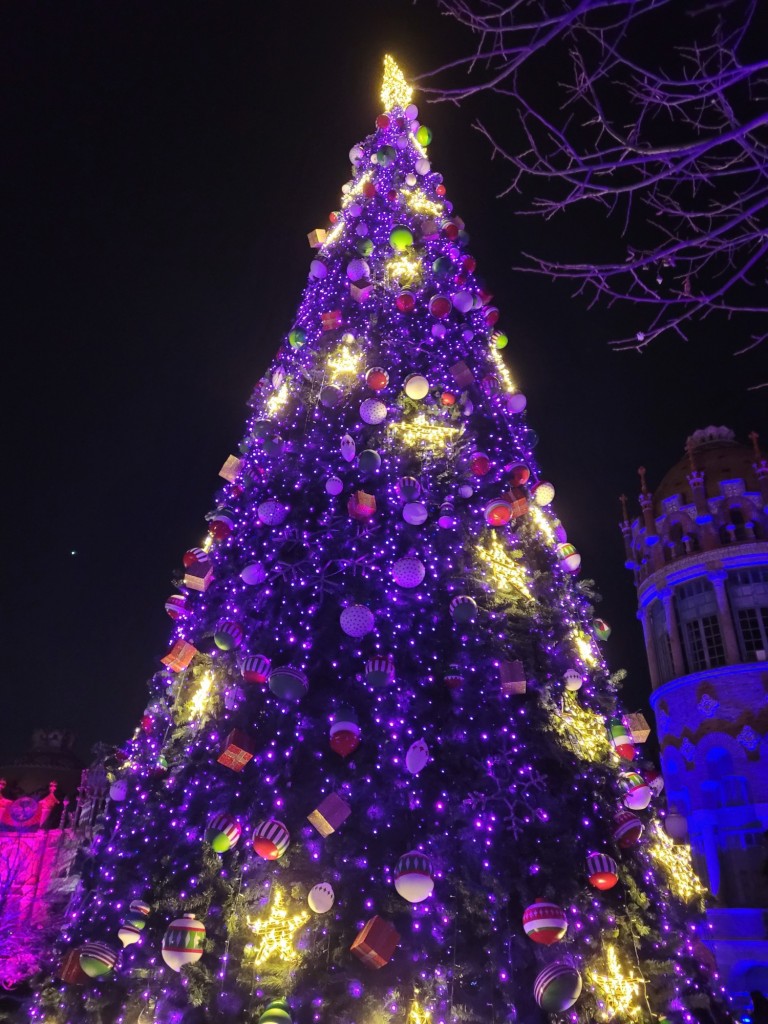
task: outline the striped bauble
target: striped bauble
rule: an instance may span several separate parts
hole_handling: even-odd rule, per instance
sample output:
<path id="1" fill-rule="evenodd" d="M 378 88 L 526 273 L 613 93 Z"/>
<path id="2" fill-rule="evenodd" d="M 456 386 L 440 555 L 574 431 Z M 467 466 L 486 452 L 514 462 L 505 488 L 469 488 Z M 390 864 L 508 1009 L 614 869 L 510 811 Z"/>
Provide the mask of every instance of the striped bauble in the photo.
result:
<path id="1" fill-rule="evenodd" d="M 149 904 L 141 900 L 137 899 L 132 901 L 129 906 L 130 911 L 140 914 L 146 917 L 150 914 L 151 909 Z"/>
<path id="2" fill-rule="evenodd" d="M 413 850 L 400 857 L 396 864 L 394 872 L 394 884 L 398 894 L 410 903 L 419 903 L 430 896 L 434 887 L 431 862 L 425 855 L 418 851 Z"/>
<path id="3" fill-rule="evenodd" d="M 250 683 L 265 683 L 268 678 L 271 665 L 270 659 L 260 653 L 243 657 L 241 664 L 241 673 L 244 680 Z"/>
<path id="4" fill-rule="evenodd" d="M 391 655 L 385 656 L 377 656 L 370 659 L 366 662 L 364 674 L 366 682 L 372 686 L 377 687 L 382 687 L 388 685 L 394 681 L 395 675 L 395 669 L 394 662 Z"/>
<path id="5" fill-rule="evenodd" d="M 242 626 L 233 620 L 225 619 L 219 621 L 216 625 L 214 633 L 214 641 L 216 645 L 220 650 L 227 651 L 234 650 L 240 647 L 244 638 L 244 632 Z"/>
<path id="6" fill-rule="evenodd" d="M 165 601 L 165 611 L 172 619 L 176 620 L 185 617 L 189 612 L 186 595 L 172 595 Z"/>
<path id="7" fill-rule="evenodd" d="M 117 935 L 124 948 L 137 942 L 141 939 L 143 929 L 125 920 L 118 930 Z"/>
<path id="8" fill-rule="evenodd" d="M 105 943 L 97 941 L 90 941 L 83 944 L 80 949 L 79 958 L 80 967 L 85 974 L 92 978 L 100 977 L 110 973 L 116 966 L 118 955 L 114 949 Z"/>
<path id="9" fill-rule="evenodd" d="M 571 964 L 560 960 L 547 966 L 537 975 L 534 986 L 534 995 L 539 1006 L 547 1012 L 553 1013 L 562 1012 L 568 1009 L 578 1000 L 582 987 L 582 980 L 578 970 Z"/>
<path id="10" fill-rule="evenodd" d="M 190 568 L 193 566 L 210 562 L 210 556 L 206 551 L 199 547 L 195 547 L 188 550 L 183 557 L 183 564 L 185 568 Z"/>
<path id="11" fill-rule="evenodd" d="M 255 827 L 253 839 L 253 846 L 256 853 L 265 860 L 276 860 L 283 856 L 290 844 L 290 835 L 286 827 L 281 821 L 269 818 L 260 820 Z"/>
<path id="12" fill-rule="evenodd" d="M 613 824 L 612 835 L 617 845 L 623 848 L 630 848 L 638 842 L 644 829 L 643 822 L 628 810 L 620 810 L 613 817 Z"/>
<path id="13" fill-rule="evenodd" d="M 509 523 L 512 515 L 512 507 L 508 501 L 499 498 L 491 500 L 485 507 L 484 514 L 486 523 L 491 526 L 496 527 L 503 526 Z"/>
<path id="14" fill-rule="evenodd" d="M 612 888 L 618 883 L 618 865 L 614 859 L 604 853 L 590 853 L 586 860 L 587 875 L 591 886 L 601 890 L 607 890 Z"/>
<path id="15" fill-rule="evenodd" d="M 297 667 L 288 665 L 271 669 L 268 679 L 269 688 L 275 695 L 283 699 L 298 701 L 307 693 L 309 684 L 306 674 Z"/>
<path id="16" fill-rule="evenodd" d="M 217 813 L 209 820 L 206 830 L 206 839 L 217 853 L 223 853 L 236 846 L 242 832 L 242 827 L 236 820 L 226 813 Z"/>
<path id="17" fill-rule="evenodd" d="M 477 615 L 478 608 L 475 601 L 471 596 L 461 595 L 452 599 L 450 603 L 450 613 L 455 622 L 462 624 L 468 624 L 474 622 Z"/>
<path id="18" fill-rule="evenodd" d="M 529 938 L 542 945 L 551 945 L 559 941 L 565 936 L 567 928 L 567 921 L 564 910 L 555 904 L 541 900 L 537 900 L 525 909 L 522 920 L 524 931 Z"/>

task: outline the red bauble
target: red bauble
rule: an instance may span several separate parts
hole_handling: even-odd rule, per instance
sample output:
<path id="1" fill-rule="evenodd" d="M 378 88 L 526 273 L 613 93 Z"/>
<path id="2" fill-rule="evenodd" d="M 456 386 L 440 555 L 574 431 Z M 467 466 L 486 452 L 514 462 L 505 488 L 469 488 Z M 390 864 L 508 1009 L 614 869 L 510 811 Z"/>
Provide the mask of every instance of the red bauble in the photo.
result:
<path id="1" fill-rule="evenodd" d="M 191 548 L 183 555 L 183 565 L 185 568 L 189 568 L 197 564 L 203 564 L 211 560 L 207 552 L 200 548 Z"/>
<path id="2" fill-rule="evenodd" d="M 187 605 L 187 599 L 185 595 L 172 595 L 166 600 L 165 609 L 168 615 L 175 620 L 185 617 L 189 612 Z"/>
<path id="3" fill-rule="evenodd" d="M 374 183 L 369 181 L 364 184 L 362 188 L 362 192 L 364 197 L 368 199 L 375 197 L 376 193 L 376 188 Z"/>
<path id="4" fill-rule="evenodd" d="M 603 891 L 613 888 L 618 882 L 618 866 L 614 859 L 605 854 L 599 853 L 590 853 L 586 861 L 588 879 L 592 886 Z"/>
<path id="5" fill-rule="evenodd" d="M 439 184 L 436 188 L 436 194 L 441 198 L 446 195 L 446 189 L 443 184 Z"/>
<path id="6" fill-rule="evenodd" d="M 377 115 L 377 117 L 375 122 L 377 129 L 383 130 L 388 128 L 390 125 L 390 119 L 388 115 L 384 114 Z"/>
<path id="7" fill-rule="evenodd" d="M 643 822 L 628 810 L 620 810 L 614 815 L 612 832 L 614 840 L 620 848 L 630 848 L 638 842 L 644 829 Z"/>
<path id="8" fill-rule="evenodd" d="M 397 296 L 396 300 L 396 304 L 399 310 L 403 312 L 410 312 L 415 307 L 415 297 L 413 293 L 409 291 L 404 291 Z"/>
<path id="9" fill-rule="evenodd" d="M 355 751 L 360 746 L 360 737 L 359 728 L 356 732 L 350 729 L 342 729 L 332 733 L 330 740 L 330 747 L 336 753 L 345 758 Z"/>
<path id="10" fill-rule="evenodd" d="M 154 720 L 152 716 L 148 714 L 142 715 L 141 722 L 140 721 L 142 731 L 147 735 L 150 735 L 152 733 L 154 726 Z"/>
<path id="11" fill-rule="evenodd" d="M 365 379 L 368 387 L 375 391 L 380 391 L 386 388 L 389 382 L 389 374 L 383 367 L 372 367 L 367 371 Z"/>
<path id="12" fill-rule="evenodd" d="M 477 476 L 484 476 L 490 471 L 490 458 L 484 453 L 480 452 L 476 452 L 471 456 L 470 463 L 470 467 L 473 474 Z"/>
<path id="13" fill-rule="evenodd" d="M 551 945 L 559 941 L 565 936 L 567 929 L 567 919 L 562 908 L 555 904 L 541 900 L 537 900 L 527 907 L 523 915 L 523 928 L 528 937 L 538 944 Z"/>
<path id="14" fill-rule="evenodd" d="M 515 486 L 520 486 L 527 483 L 530 478 L 530 469 L 524 464 L 520 463 L 513 466 L 511 470 L 511 483 Z"/>
<path id="15" fill-rule="evenodd" d="M 396 190 L 393 189 L 388 191 L 387 196 L 387 200 L 390 202 L 394 202 L 397 200 L 398 194 Z"/>
<path id="16" fill-rule="evenodd" d="M 449 392 L 442 392 L 440 399 L 442 405 L 448 407 L 453 406 L 456 401 L 456 396 Z"/>
<path id="17" fill-rule="evenodd" d="M 473 256 L 467 255 L 462 261 L 462 265 L 464 269 L 467 273 L 472 273 L 476 268 L 476 261 Z"/>
<path id="18" fill-rule="evenodd" d="M 444 225 L 444 233 L 446 237 L 453 240 L 457 238 L 459 233 L 459 228 L 455 223 L 449 222 Z"/>

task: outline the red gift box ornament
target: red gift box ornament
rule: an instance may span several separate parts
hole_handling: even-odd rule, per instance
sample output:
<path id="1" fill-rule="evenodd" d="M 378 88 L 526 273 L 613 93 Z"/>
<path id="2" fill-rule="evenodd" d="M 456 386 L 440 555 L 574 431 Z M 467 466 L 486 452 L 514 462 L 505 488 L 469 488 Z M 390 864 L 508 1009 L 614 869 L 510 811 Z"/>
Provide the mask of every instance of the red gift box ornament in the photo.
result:
<path id="1" fill-rule="evenodd" d="M 351 814 L 351 808 L 337 793 L 333 792 L 323 799 L 316 809 L 307 816 L 308 820 L 323 837 L 327 837 L 335 831 Z"/>
<path id="2" fill-rule="evenodd" d="M 213 568 L 210 561 L 197 562 L 186 568 L 184 578 L 184 583 L 189 589 L 201 592 L 205 592 L 213 579 Z"/>
<path id="3" fill-rule="evenodd" d="M 390 922 L 377 915 L 368 921 L 356 937 L 350 948 L 351 952 L 367 966 L 378 969 L 388 963 L 399 943 L 400 935 Z"/>
<path id="4" fill-rule="evenodd" d="M 328 331 L 340 328 L 341 324 L 341 310 L 335 310 L 327 312 L 321 314 L 322 331 Z"/>
<path id="5" fill-rule="evenodd" d="M 197 653 L 197 649 L 191 644 L 182 640 L 178 640 L 167 654 L 160 661 L 174 672 L 180 672 L 187 668 Z"/>
<path id="6" fill-rule="evenodd" d="M 233 729 L 227 737 L 222 751 L 217 760 L 221 764 L 237 772 L 241 771 L 253 757 L 254 751 L 253 742 L 249 736 L 241 730 Z"/>
<path id="7" fill-rule="evenodd" d="M 375 514 L 376 510 L 376 497 L 363 491 L 357 491 L 348 499 L 348 512 L 351 517 L 360 521 L 365 521 Z"/>

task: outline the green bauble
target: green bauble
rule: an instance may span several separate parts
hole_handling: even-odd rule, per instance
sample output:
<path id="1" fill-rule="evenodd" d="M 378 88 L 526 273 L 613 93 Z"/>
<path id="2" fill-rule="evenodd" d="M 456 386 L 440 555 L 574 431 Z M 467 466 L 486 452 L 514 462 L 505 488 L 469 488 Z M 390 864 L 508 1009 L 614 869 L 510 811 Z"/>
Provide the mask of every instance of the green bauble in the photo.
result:
<path id="1" fill-rule="evenodd" d="M 446 257 L 440 257 L 433 262 L 433 270 L 437 277 L 444 278 L 451 274 L 453 269 L 453 265 L 450 259 Z"/>
<path id="2" fill-rule="evenodd" d="M 362 472 L 375 472 L 381 465 L 381 457 L 377 451 L 370 449 L 366 449 L 358 456 L 358 466 Z"/>
<path id="3" fill-rule="evenodd" d="M 276 999 L 269 1002 L 267 1006 L 259 1018 L 259 1024 L 292 1024 L 292 1018 L 290 1013 L 290 1009 L 285 999 Z"/>
<path id="4" fill-rule="evenodd" d="M 378 149 L 376 153 L 378 166 L 385 167 L 392 163 L 396 157 L 396 150 L 391 145 L 384 145 Z"/>
<path id="5" fill-rule="evenodd" d="M 303 329 L 297 328 L 290 331 L 288 338 L 290 346 L 295 349 L 303 347 L 306 342 L 306 333 Z"/>
<path id="6" fill-rule="evenodd" d="M 426 126 L 421 124 L 416 134 L 416 138 L 420 145 L 425 146 L 429 145 L 432 140 L 432 131 Z"/>
<path id="7" fill-rule="evenodd" d="M 390 244 L 393 249 L 403 251 L 413 245 L 413 236 L 410 230 L 404 226 L 397 226 L 392 231 L 390 235 Z"/>
<path id="8" fill-rule="evenodd" d="M 364 257 L 369 256 L 373 250 L 373 243 L 371 239 L 366 237 L 367 238 L 361 238 L 356 244 L 357 251 Z"/>
<path id="9" fill-rule="evenodd" d="M 508 337 L 505 333 L 501 332 L 496 332 L 493 336 L 493 338 L 495 345 L 498 350 L 502 350 L 507 346 L 509 341 Z"/>

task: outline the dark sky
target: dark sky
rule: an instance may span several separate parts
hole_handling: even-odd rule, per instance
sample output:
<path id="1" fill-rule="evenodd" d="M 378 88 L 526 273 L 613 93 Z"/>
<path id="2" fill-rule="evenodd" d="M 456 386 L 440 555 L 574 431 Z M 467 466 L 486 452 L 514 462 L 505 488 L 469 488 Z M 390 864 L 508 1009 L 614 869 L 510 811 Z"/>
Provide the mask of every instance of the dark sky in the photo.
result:
<path id="1" fill-rule="evenodd" d="M 74 730 L 81 755 L 99 738 L 118 743 L 131 731 L 144 705 L 145 683 L 167 646 L 171 623 L 162 608 L 184 551 L 202 539 L 222 463 L 241 438 L 246 400 L 289 326 L 308 272 L 307 231 L 324 224 L 349 176 L 348 149 L 374 127 L 382 55 L 391 50 L 411 73 L 422 72 L 471 43 L 425 0 L 264 4 L 249 0 L 172 3 L 11 2 L 0 13 L 2 191 L 3 363 L 6 461 L 0 757 L 20 751 L 36 725 Z M 551 251 L 566 229 L 515 216 L 516 200 L 495 200 L 505 178 L 470 122 L 481 110 L 421 104 L 421 119 L 435 131 L 430 156 L 471 236 L 470 248 L 502 311 L 511 368 L 529 398 L 529 423 L 540 434 L 539 461 L 558 490 L 555 508 L 605 597 L 599 611 L 614 627 L 607 649 L 610 664 L 630 670 L 629 710 L 645 705 L 648 684 L 630 574 L 624 568 L 616 495 L 637 493 L 636 467 L 645 462 L 652 483 L 679 457 L 687 434 L 712 422 L 765 433 L 764 393 L 748 392 L 759 357 L 732 357 L 734 335 L 720 325 L 702 330 L 689 343 L 663 342 L 642 355 L 611 352 L 606 340 L 622 326 L 621 316 L 586 311 L 562 286 L 511 272 L 520 250 Z"/>

